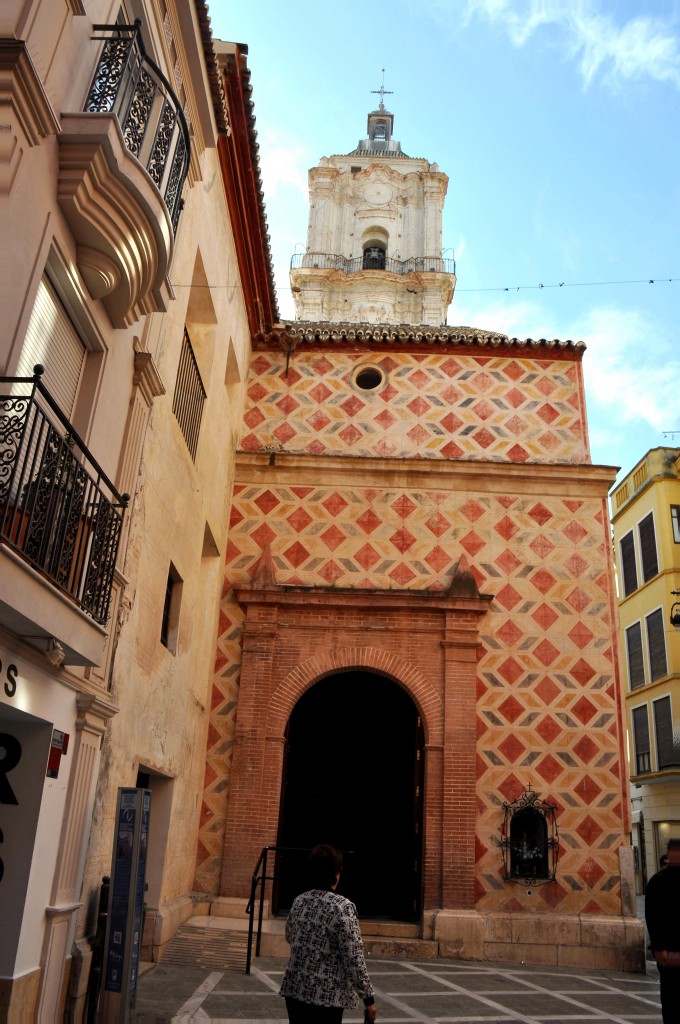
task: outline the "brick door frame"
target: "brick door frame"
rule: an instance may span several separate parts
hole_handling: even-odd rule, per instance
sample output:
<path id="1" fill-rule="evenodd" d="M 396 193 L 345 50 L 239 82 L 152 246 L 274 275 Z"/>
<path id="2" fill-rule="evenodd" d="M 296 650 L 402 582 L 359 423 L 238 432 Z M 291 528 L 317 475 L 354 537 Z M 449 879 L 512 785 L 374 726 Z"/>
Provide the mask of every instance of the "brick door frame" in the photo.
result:
<path id="1" fill-rule="evenodd" d="M 277 843 L 284 763 L 285 734 L 290 714 L 301 695 L 322 678 L 352 669 L 385 675 L 406 690 L 421 715 L 425 741 L 423 824 L 423 910 L 474 907 L 476 792 L 476 667 L 480 652 L 479 622 L 493 598 L 480 594 L 467 564 L 462 558 L 447 591 L 356 590 L 327 587 L 282 586 L 276 583 L 270 554 L 265 552 L 248 587 L 239 588 L 235 594 L 245 613 L 239 697 L 223 855 L 220 893 L 224 896 L 248 896 L 251 877 L 262 848 Z"/>

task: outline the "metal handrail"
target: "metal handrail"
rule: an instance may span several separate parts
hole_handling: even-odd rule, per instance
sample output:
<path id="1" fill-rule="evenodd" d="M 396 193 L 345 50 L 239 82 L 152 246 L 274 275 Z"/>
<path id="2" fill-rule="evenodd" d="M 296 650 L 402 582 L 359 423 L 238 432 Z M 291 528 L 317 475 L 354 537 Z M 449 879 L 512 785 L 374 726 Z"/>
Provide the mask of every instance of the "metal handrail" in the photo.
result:
<path id="1" fill-rule="evenodd" d="M 267 875 L 267 860 L 269 852 L 304 853 L 309 853 L 309 848 L 293 848 L 273 845 L 263 847 L 252 876 L 250 898 L 245 911 L 249 916 L 249 921 L 246 964 L 245 973 L 249 976 L 252 959 L 252 944 L 254 928 L 254 916 L 258 885 L 260 886 L 258 920 L 255 956 L 260 956 L 264 906 L 265 885 L 267 881 L 275 881 L 276 874 Z"/>
<path id="2" fill-rule="evenodd" d="M 162 195 L 175 232 L 182 207 L 182 189 L 188 172 L 190 156 L 190 139 L 188 125 L 180 102 L 164 74 L 146 52 L 141 35 L 141 22 L 138 18 L 133 25 L 93 25 L 93 31 L 111 33 L 105 37 L 95 36 L 93 40 L 104 42 L 84 107 L 85 112 L 114 113 L 119 120 L 126 149 L 142 163 Z"/>
<path id="3" fill-rule="evenodd" d="M 0 539 L 78 604 L 85 613 L 102 625 L 107 621 L 114 573 L 124 514 L 129 498 L 128 494 L 120 494 L 65 416 L 42 382 L 43 366 L 35 365 L 33 377 L 0 377 Z"/>
<path id="4" fill-rule="evenodd" d="M 291 257 L 290 270 L 303 268 L 308 269 L 338 270 L 345 273 L 355 273 L 364 270 L 383 270 L 400 275 L 418 272 L 431 272 L 456 274 L 455 260 L 436 257 L 415 257 L 405 260 L 400 260 L 384 257 L 373 265 L 363 257 L 347 258 L 341 255 L 318 253 L 296 253 Z"/>

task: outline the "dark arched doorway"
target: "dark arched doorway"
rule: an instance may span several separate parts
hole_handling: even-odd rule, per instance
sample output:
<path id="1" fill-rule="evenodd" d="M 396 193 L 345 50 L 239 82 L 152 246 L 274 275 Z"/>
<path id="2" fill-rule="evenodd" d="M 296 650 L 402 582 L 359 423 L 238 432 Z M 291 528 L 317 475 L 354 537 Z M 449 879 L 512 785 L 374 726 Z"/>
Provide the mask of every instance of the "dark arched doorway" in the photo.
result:
<path id="1" fill-rule="evenodd" d="M 352 671 L 324 678 L 301 697 L 290 716 L 287 732 L 279 837 L 280 847 L 308 849 L 320 842 L 328 842 L 345 852 L 345 865 L 339 891 L 354 901 L 361 917 L 415 920 L 420 916 L 423 758 L 422 729 L 417 709 L 408 694 L 393 681 L 368 671 Z M 281 856 L 276 902 L 279 913 L 288 909 L 295 895 L 304 889 L 303 857 Z"/>

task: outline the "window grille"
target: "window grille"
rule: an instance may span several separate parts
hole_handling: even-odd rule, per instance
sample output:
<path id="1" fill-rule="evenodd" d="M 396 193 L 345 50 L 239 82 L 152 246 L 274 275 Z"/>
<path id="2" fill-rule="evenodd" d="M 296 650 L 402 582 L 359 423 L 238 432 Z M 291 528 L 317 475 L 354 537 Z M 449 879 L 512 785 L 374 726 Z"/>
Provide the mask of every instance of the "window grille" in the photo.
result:
<path id="1" fill-rule="evenodd" d="M 206 394 L 188 333 L 185 329 L 173 401 L 173 411 L 181 429 L 191 456 L 195 461 L 199 437 L 203 409 L 206 398 Z"/>

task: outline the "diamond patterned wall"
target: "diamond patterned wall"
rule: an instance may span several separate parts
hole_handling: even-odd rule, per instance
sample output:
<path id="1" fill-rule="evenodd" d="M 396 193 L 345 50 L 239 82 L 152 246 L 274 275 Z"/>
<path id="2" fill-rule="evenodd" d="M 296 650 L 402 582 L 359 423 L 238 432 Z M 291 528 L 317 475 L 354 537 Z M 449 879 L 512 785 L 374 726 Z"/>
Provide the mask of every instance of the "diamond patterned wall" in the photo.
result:
<path id="1" fill-rule="evenodd" d="M 270 545 L 279 583 L 372 588 L 444 588 L 462 553 L 468 558 L 481 591 L 496 597 L 481 626 L 485 652 L 478 666 L 477 905 L 479 910 L 546 910 L 556 906 L 564 913 L 620 913 L 617 849 L 625 830 L 621 802 L 619 717 L 612 638 L 612 601 L 605 499 L 514 494 L 479 494 L 455 490 L 450 476 L 433 481 L 432 489 L 238 483 L 234 491 L 224 596 L 215 668 L 215 683 L 197 871 L 197 887 L 218 892 L 221 845 L 238 688 L 242 613 L 231 595 L 231 587 L 248 580 L 264 548 Z M 513 800 L 529 783 L 558 807 L 561 852 L 557 883 L 531 892 L 502 882 L 497 844 L 503 800 Z M 256 395 L 262 380 L 271 371 L 273 401 L 278 402 L 272 363 L 264 359 L 250 388 Z M 532 390 L 540 378 L 532 359 L 524 361 L 525 387 Z M 415 372 L 417 360 L 408 359 L 408 374 Z M 567 368 L 562 364 L 552 372 L 559 379 Z M 289 408 L 293 424 L 305 421 Z"/>
<path id="2" fill-rule="evenodd" d="M 280 352 L 260 351 L 253 360 L 241 444 L 243 451 L 282 451 L 312 454 L 347 454 L 385 458 L 407 457 L 525 462 L 588 463 L 580 361 L 553 356 L 541 358 L 474 355 L 466 351 L 456 355 L 433 352 L 391 353 L 325 349 L 296 351 L 291 355 L 287 375 Z M 374 391 L 363 391 L 351 381 L 356 367 L 369 364 L 379 367 L 385 372 L 385 385 Z"/>

